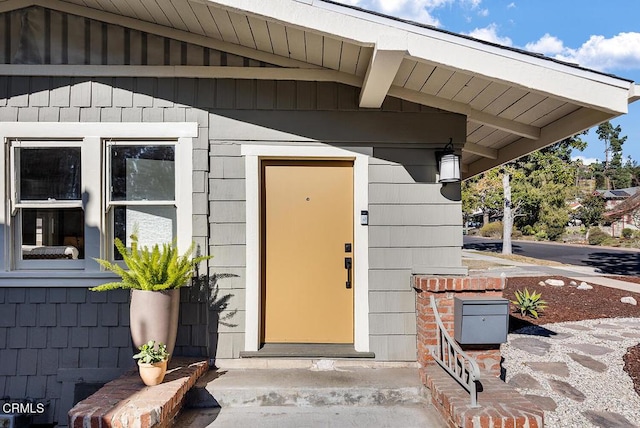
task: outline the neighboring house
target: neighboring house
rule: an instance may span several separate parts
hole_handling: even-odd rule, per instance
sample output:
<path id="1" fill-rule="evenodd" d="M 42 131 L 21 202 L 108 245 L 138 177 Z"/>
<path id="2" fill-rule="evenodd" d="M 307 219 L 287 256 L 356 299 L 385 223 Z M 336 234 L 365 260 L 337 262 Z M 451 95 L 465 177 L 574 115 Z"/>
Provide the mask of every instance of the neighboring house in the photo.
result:
<path id="1" fill-rule="evenodd" d="M 516 50 L 326 1 L 278 0 L 65 1 L 1 0 L 0 5 L 0 153 L 1 197 L 6 208 L 0 218 L 0 396 L 50 401 L 42 420 L 66 425 L 66 413 L 75 400 L 132 365 L 126 292 L 91 293 L 86 288 L 111 278 L 93 259 L 113 256 L 113 237 L 127 238 L 136 224 L 144 243 L 176 239 L 183 249 L 195 240 L 200 252 L 215 256 L 198 273 L 211 276 L 219 300 L 208 303 L 207 290 L 184 290 L 177 352 L 220 359 L 259 355 L 264 344 L 300 343 L 343 344 L 315 352 L 330 357 L 342 352 L 384 361 L 416 361 L 415 297 L 410 278 L 416 274 L 461 275 L 462 218 L 459 183 L 440 183 L 436 155 L 450 141 L 461 158 L 464 179 L 627 112 L 628 104 L 640 97 L 640 88 L 630 81 Z"/>
<path id="2" fill-rule="evenodd" d="M 611 232 L 612 236 L 621 236 L 622 229 L 626 228 L 637 229 L 640 221 L 640 187 L 632 187 L 628 188 L 611 190 L 596 190 L 596 193 L 602 196 L 605 201 L 605 210 L 604 217 L 611 221 Z"/>

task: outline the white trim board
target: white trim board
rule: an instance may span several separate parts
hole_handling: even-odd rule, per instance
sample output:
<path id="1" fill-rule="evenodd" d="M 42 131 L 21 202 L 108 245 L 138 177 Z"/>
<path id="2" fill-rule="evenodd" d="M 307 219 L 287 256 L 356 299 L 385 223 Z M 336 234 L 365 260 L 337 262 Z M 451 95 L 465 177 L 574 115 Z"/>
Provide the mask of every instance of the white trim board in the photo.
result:
<path id="1" fill-rule="evenodd" d="M 260 201 L 259 197 L 260 181 L 260 158 L 315 159 L 342 159 L 354 161 L 354 255 L 355 260 L 354 285 L 354 345 L 356 352 L 369 352 L 369 328 L 368 279 L 369 261 L 368 226 L 360 225 L 360 210 L 368 210 L 368 156 L 345 149 L 327 146 L 259 145 L 255 144 L 242 144 L 241 153 L 245 158 L 246 178 L 246 310 L 245 351 L 258 351 L 260 344 L 260 325 L 261 321 L 260 302 Z"/>
<path id="2" fill-rule="evenodd" d="M 75 139 L 83 141 L 83 162 L 88 159 L 96 159 L 102 169 L 104 159 L 100 159 L 102 148 L 101 140 L 110 139 L 172 140 L 176 143 L 176 162 L 184 173 L 177 173 L 176 182 L 180 189 L 189 189 L 178 193 L 175 200 L 180 208 L 177 238 L 178 247 L 182 250 L 189 248 L 193 238 L 193 229 L 192 216 L 193 208 L 191 175 L 193 158 L 192 151 L 192 138 L 198 137 L 198 126 L 197 122 L 177 123 L 157 123 L 47 122 L 3 122 L 0 128 L 0 140 L 4 147 L 0 154 L 0 174 L 6 181 L 6 146 L 9 140 L 16 138 L 21 140 L 38 139 L 56 140 Z M 95 247 L 88 246 L 84 265 L 75 271 L 60 269 L 46 269 L 44 278 L 35 268 L 15 269 L 12 262 L 11 216 L 9 204 L 5 204 L 5 209 L 0 211 L 0 242 L 0 286 L 10 283 L 17 286 L 48 286 L 52 285 L 85 286 L 98 285 L 103 273 L 99 269 L 99 265 L 93 261 L 94 256 L 103 258 L 107 255 L 99 253 L 105 246 L 100 242 L 106 230 L 104 222 L 103 188 L 85 203 L 85 225 L 89 224 L 94 227 L 85 230 L 86 243 L 95 242 Z M 85 187 L 91 181 L 90 189 L 100 189 L 101 174 L 89 174 L 90 170 L 82 168 L 88 175 L 82 179 Z M 3 186 L 0 190 L 0 199 L 8 200 L 6 190 Z"/>

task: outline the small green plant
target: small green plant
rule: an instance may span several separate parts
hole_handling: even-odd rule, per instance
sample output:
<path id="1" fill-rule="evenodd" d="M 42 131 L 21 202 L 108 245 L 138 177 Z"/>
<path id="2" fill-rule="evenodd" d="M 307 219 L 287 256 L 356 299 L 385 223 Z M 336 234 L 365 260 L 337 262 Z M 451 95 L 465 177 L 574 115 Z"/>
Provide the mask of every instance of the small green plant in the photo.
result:
<path id="1" fill-rule="evenodd" d="M 119 288 L 157 291 L 178 288 L 186 285 L 191 278 L 196 264 L 210 258 L 210 256 L 191 257 L 194 249 L 193 243 L 183 256 L 179 255 L 176 243 L 169 244 L 155 245 L 150 249 L 146 246 L 139 248 L 137 236 L 134 232 L 131 236 L 131 250 L 127 249 L 121 239 L 115 238 L 115 246 L 121 255 L 128 270 L 125 269 L 118 264 L 101 259 L 94 259 L 103 267 L 121 277 L 122 281 L 106 283 L 90 289 L 92 291 L 105 291 Z"/>
<path id="2" fill-rule="evenodd" d="M 588 237 L 588 243 L 591 245 L 602 245 L 609 237 L 609 235 L 603 231 L 598 227 L 591 227 L 588 232 L 589 236 Z"/>
<path id="3" fill-rule="evenodd" d="M 502 238 L 503 227 L 502 222 L 492 222 L 482 226 L 479 232 L 481 236 L 485 237 Z"/>
<path id="4" fill-rule="evenodd" d="M 523 316 L 528 315 L 537 319 L 539 316 L 539 312 L 542 312 L 547 306 L 547 302 L 541 299 L 541 293 L 536 293 L 535 290 L 531 293 L 525 287 L 524 291 L 520 290 L 516 290 L 515 293 L 516 300 L 510 301 L 513 303 Z"/>
<path id="5" fill-rule="evenodd" d="M 161 343 L 156 344 L 155 340 L 151 340 L 138 348 L 140 352 L 134 355 L 133 358 L 138 360 L 143 363 L 151 364 L 160 362 L 168 359 L 169 355 L 166 348 L 166 345 Z"/>
<path id="6" fill-rule="evenodd" d="M 623 228 L 621 234 L 623 238 L 628 239 L 632 238 L 633 234 L 633 230 L 629 228 Z"/>

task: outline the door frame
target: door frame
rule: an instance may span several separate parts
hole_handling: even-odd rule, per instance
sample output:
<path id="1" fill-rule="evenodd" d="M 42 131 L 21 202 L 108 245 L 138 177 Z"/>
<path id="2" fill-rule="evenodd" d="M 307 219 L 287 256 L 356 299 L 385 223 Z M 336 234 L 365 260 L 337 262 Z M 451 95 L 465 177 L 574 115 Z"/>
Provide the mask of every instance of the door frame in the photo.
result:
<path id="1" fill-rule="evenodd" d="M 260 184 L 261 161 L 265 159 L 300 160 L 344 160 L 353 161 L 354 181 L 354 210 L 353 214 L 354 228 L 354 349 L 359 352 L 369 352 L 369 319 L 368 289 L 369 251 L 367 226 L 360 223 L 360 210 L 368 210 L 368 177 L 369 157 L 372 153 L 372 148 L 356 148 L 352 149 L 321 145 L 305 146 L 285 144 L 281 145 L 263 145 L 259 144 L 242 144 L 241 153 L 245 158 L 246 212 L 246 254 L 245 351 L 259 351 L 262 313 L 261 315 L 261 275 Z"/>

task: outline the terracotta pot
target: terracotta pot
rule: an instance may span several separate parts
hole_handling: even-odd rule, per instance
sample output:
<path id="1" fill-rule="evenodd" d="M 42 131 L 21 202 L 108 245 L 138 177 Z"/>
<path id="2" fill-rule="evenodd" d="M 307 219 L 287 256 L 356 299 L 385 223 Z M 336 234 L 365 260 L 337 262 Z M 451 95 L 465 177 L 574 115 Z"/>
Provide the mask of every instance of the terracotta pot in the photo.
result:
<path id="1" fill-rule="evenodd" d="M 154 386 L 160 384 L 163 380 L 165 376 L 167 368 L 167 359 L 157 363 L 148 363 L 138 362 L 140 376 L 146 386 Z"/>
<path id="2" fill-rule="evenodd" d="M 167 351 L 171 356 L 174 350 L 177 333 L 180 298 L 180 289 L 170 289 L 172 290 L 158 291 L 132 290 L 130 306 L 130 328 L 135 350 L 152 339 L 157 343 L 164 343 L 167 347 Z"/>

